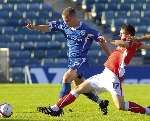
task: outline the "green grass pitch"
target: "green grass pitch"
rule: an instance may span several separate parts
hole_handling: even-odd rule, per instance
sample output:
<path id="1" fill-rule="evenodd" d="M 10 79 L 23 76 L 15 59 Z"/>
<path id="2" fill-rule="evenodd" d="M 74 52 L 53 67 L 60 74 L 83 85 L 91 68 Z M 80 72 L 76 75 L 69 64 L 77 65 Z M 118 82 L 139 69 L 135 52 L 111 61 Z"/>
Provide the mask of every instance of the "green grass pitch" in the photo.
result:
<path id="1" fill-rule="evenodd" d="M 104 93 L 100 95 L 101 97 L 109 100 L 110 102 L 109 108 L 108 115 L 104 116 L 99 113 L 98 106 L 82 95 L 72 104 L 64 109 L 64 115 L 60 117 L 53 117 L 42 114 L 37 112 L 36 109 L 37 106 L 45 106 L 50 104 L 54 104 L 57 100 L 58 98 L 58 94 L 60 87 L 60 85 L 43 85 L 37 84 L 33 85 L 17 84 L 1 84 L 0 87 L 0 102 L 6 102 L 10 103 L 13 107 L 13 114 L 10 118 L 4 119 L 6 118 L 0 118 L 0 121 L 53 121 L 150 121 L 150 116 L 140 114 L 136 114 L 128 112 L 122 111 L 118 111 L 114 106 L 111 97 L 109 93 Z M 125 85 L 124 89 L 125 93 L 125 100 L 135 101 L 136 102 L 140 104 L 145 106 L 149 106 L 150 104 L 150 85 Z M 68 111 L 72 108 L 72 112 Z"/>

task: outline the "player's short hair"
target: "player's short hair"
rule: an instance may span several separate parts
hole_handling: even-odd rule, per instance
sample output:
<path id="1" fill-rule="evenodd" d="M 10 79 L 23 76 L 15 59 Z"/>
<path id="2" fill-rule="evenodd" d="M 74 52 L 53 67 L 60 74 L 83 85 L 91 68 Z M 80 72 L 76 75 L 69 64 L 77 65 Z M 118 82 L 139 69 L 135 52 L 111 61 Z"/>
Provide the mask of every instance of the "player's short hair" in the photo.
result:
<path id="1" fill-rule="evenodd" d="M 62 15 L 64 15 L 75 16 L 76 14 L 76 13 L 75 9 L 71 7 L 68 7 L 64 9 L 62 13 Z"/>
<path id="2" fill-rule="evenodd" d="M 128 30 L 127 31 L 131 36 L 135 36 L 135 30 L 134 26 L 133 26 L 130 24 L 123 24 L 121 28 L 122 29 Z"/>

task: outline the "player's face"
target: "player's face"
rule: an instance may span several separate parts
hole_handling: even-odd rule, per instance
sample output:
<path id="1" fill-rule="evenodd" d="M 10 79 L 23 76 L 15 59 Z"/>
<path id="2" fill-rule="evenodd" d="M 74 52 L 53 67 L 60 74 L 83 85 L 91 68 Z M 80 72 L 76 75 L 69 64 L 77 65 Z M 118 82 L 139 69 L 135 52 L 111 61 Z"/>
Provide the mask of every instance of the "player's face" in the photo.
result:
<path id="1" fill-rule="evenodd" d="M 72 25 L 72 20 L 73 18 L 71 16 L 67 15 L 62 15 L 62 18 L 67 25 L 71 27 Z"/>
<path id="2" fill-rule="evenodd" d="M 120 32 L 120 36 L 121 40 L 126 40 L 129 36 L 128 32 L 124 29 L 121 29 Z"/>

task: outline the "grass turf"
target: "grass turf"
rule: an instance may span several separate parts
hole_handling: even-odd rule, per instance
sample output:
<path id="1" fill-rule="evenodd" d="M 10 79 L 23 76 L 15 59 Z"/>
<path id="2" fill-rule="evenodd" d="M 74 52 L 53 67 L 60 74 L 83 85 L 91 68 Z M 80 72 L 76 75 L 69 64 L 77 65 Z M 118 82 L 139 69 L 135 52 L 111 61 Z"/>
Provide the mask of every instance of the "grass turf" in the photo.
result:
<path id="1" fill-rule="evenodd" d="M 106 116 L 102 116 L 99 112 L 98 106 L 94 103 L 89 100 L 84 96 L 82 95 L 72 104 L 64 109 L 64 113 L 66 113 L 61 117 L 53 117 L 42 114 L 37 112 L 36 109 L 37 106 L 45 106 L 50 104 L 54 104 L 57 100 L 60 87 L 60 85 L 43 85 L 37 84 L 33 85 L 15 84 L 1 84 L 0 87 L 0 102 L 6 102 L 10 103 L 13 107 L 13 113 L 12 117 L 6 119 L 4 118 L 0 118 L 0 121 L 7 121 L 5 120 L 12 121 L 150 121 L 150 116 L 140 114 L 136 114 L 128 112 L 122 111 L 118 111 L 114 106 L 111 97 L 109 93 L 104 93 L 100 95 L 101 97 L 109 100 L 110 102 L 108 115 Z M 140 104 L 145 106 L 149 106 L 150 104 L 150 85 L 125 85 L 125 99 L 128 100 L 134 101 Z M 72 111 L 69 110 L 71 109 Z"/>

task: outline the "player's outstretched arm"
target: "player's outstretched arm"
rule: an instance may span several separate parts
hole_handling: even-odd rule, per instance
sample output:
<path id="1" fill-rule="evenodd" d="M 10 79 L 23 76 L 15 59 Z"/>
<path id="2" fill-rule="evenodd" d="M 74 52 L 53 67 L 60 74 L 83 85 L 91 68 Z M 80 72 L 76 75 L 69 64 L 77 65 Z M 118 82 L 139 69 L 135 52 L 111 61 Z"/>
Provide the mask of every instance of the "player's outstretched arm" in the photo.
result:
<path id="1" fill-rule="evenodd" d="M 129 38 L 129 40 L 134 41 L 150 41 L 150 33 L 149 35 L 145 35 L 140 37 L 133 37 Z"/>
<path id="2" fill-rule="evenodd" d="M 112 40 L 110 43 L 113 45 L 117 46 L 128 47 L 128 42 L 127 41 L 119 40 Z"/>
<path id="3" fill-rule="evenodd" d="M 49 30 L 49 26 L 47 25 L 33 25 L 32 23 L 28 23 L 26 26 L 27 29 L 31 30 L 35 30 L 43 32 L 48 32 Z"/>
<path id="4" fill-rule="evenodd" d="M 109 56 L 111 52 L 110 48 L 108 46 L 107 42 L 104 37 L 100 36 L 99 39 L 100 40 L 99 43 L 102 48 L 105 52 L 107 56 Z"/>
<path id="5" fill-rule="evenodd" d="M 141 44 L 140 49 L 150 49 L 150 45 L 148 45 L 144 44 L 146 45 L 142 45 Z"/>

